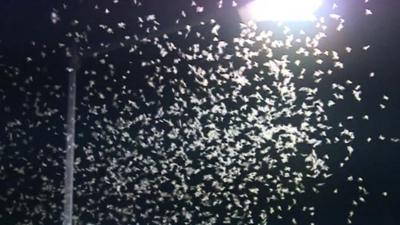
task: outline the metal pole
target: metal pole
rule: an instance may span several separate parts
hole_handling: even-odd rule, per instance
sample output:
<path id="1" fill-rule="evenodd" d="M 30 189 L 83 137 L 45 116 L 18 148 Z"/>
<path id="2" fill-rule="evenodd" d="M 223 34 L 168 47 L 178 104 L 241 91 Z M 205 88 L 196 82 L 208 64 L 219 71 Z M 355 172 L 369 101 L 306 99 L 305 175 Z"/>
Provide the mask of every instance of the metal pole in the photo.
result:
<path id="1" fill-rule="evenodd" d="M 67 121 L 66 152 L 65 166 L 64 189 L 64 204 L 63 225 L 73 225 L 73 187 L 74 165 L 74 159 L 75 137 L 75 119 L 76 97 L 76 76 L 80 66 L 79 64 L 80 58 L 76 47 L 73 47 L 70 53 L 71 55 L 69 68 L 67 68 L 69 78 L 68 79 L 68 96 Z"/>

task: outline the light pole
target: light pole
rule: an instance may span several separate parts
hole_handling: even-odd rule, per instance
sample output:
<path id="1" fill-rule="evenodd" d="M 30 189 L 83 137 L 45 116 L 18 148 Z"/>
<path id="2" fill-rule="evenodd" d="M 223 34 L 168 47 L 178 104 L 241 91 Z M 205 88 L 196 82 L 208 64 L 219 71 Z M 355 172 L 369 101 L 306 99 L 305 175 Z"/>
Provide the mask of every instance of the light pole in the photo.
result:
<path id="1" fill-rule="evenodd" d="M 67 68 L 68 74 L 68 94 L 67 117 L 67 122 L 66 149 L 65 170 L 64 181 L 64 212 L 63 225 L 73 225 L 73 190 L 74 168 L 74 161 L 75 139 L 75 126 L 76 118 L 75 120 L 76 97 L 76 77 L 78 72 L 80 68 L 80 56 L 77 47 L 73 46 L 68 53 L 70 58 L 69 67 Z"/>

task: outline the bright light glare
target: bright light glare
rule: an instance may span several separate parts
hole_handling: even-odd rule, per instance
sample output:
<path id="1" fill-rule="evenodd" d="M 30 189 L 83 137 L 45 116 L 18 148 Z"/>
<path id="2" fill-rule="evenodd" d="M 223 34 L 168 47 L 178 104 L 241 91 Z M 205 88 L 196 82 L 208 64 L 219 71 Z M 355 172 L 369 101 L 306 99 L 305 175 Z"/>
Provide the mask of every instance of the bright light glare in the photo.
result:
<path id="1" fill-rule="evenodd" d="M 314 20 L 315 18 L 314 14 L 321 5 L 323 0 L 255 0 L 247 5 L 245 8 L 247 16 L 250 19 L 256 21 L 307 21 Z"/>

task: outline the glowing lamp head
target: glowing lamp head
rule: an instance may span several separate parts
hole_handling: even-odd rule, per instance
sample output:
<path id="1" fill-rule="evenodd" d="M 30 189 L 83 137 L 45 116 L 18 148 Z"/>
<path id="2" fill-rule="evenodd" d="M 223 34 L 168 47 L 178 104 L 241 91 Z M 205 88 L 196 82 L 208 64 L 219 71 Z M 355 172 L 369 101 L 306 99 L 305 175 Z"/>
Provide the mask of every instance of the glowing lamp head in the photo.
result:
<path id="1" fill-rule="evenodd" d="M 239 10 L 240 15 L 246 20 L 251 20 L 259 22 L 262 21 L 310 21 L 316 19 L 314 14 L 321 5 L 323 0 L 255 0 Z"/>

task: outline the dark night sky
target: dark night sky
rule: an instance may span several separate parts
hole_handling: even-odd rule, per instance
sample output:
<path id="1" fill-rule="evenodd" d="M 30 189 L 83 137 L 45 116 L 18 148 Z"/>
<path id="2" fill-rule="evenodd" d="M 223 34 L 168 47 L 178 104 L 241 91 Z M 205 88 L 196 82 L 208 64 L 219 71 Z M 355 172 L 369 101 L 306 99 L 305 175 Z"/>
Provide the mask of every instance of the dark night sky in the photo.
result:
<path id="1" fill-rule="evenodd" d="M 94 1 L 70 1 L 68 9 L 62 10 L 63 2 L 46 0 L 29 1 L 3 0 L 0 4 L 0 146 L 0 224 L 60 224 L 62 208 L 63 163 L 65 140 L 65 117 L 67 106 L 67 60 L 65 47 L 58 44 L 72 45 L 73 41 L 67 34 L 82 33 L 78 45 L 82 53 L 102 51 L 101 43 L 118 44 L 127 35 L 136 34 L 141 37 L 147 34 L 137 24 L 137 17 L 154 13 L 162 23 L 161 30 L 170 30 L 182 8 L 190 12 L 190 1 L 175 0 L 168 3 L 158 0 L 145 1 L 144 6 L 138 10 L 131 7 L 132 1 L 121 1 L 117 5 L 105 0 L 97 1 L 101 12 L 93 10 Z M 346 19 L 344 32 L 332 35 L 320 44 L 328 49 L 338 46 L 352 46 L 352 54 L 341 54 L 345 66 L 343 70 L 335 70 L 335 74 L 316 85 L 311 78 L 296 81 L 300 85 L 320 88 L 318 98 L 328 100 L 332 83 L 345 84 L 347 79 L 362 86 L 362 103 L 347 99 L 326 113 L 331 124 L 343 123 L 345 127 L 355 132 L 356 138 L 352 144 L 355 150 L 349 162 L 342 168 L 335 168 L 331 171 L 334 175 L 326 180 L 318 195 L 308 192 L 297 197 L 299 205 L 315 206 L 317 214 L 311 217 L 297 208 L 285 214 L 282 220 L 271 218 L 269 225 L 289 224 L 294 216 L 299 224 L 338 225 L 346 223 L 347 214 L 352 208 L 352 201 L 359 199 L 358 185 L 367 188 L 366 202 L 357 207 L 351 222 L 357 225 L 400 225 L 400 145 L 389 138 L 400 138 L 400 102 L 398 53 L 400 36 L 399 15 L 400 0 L 372 0 L 367 4 L 374 14 L 370 16 L 363 15 L 365 7 L 361 0 L 341 0 L 339 12 Z M 116 164 L 127 165 L 130 156 L 124 161 L 120 150 L 132 147 L 117 134 L 111 143 L 104 139 L 97 140 L 93 135 L 97 123 L 118 127 L 118 119 L 131 120 L 143 113 L 156 114 L 159 107 L 172 106 L 173 93 L 167 93 L 165 98 L 159 99 L 156 92 L 146 83 L 154 68 L 141 68 L 141 61 L 156 58 L 158 53 L 149 43 L 138 47 L 145 53 L 141 55 L 131 55 L 126 47 L 96 57 L 88 56 L 82 60 L 82 67 L 78 75 L 76 158 L 81 163 L 77 166 L 75 212 L 79 217 L 79 224 L 118 224 L 112 217 L 107 216 L 109 211 L 108 205 L 118 205 L 123 208 L 131 203 L 126 197 L 121 198 L 115 197 L 113 186 L 105 181 L 111 170 L 117 169 L 111 166 L 114 157 L 119 160 Z M 213 1 L 206 1 L 205 10 L 221 25 L 220 38 L 229 42 L 239 31 L 239 16 L 229 7 L 225 7 L 225 11 L 217 10 Z M 158 102 L 153 106 L 146 105 L 146 101 L 137 100 L 141 111 L 129 115 L 122 109 L 129 98 L 126 94 L 114 99 L 115 94 L 121 94 L 124 85 L 128 85 L 136 100 L 142 91 L 148 100 Z M 344 148 L 343 144 L 325 146 L 321 151 L 329 154 L 333 163 L 342 160 L 345 152 L 332 153 L 335 149 Z M 128 27 L 123 30 L 115 29 L 112 35 L 99 28 L 98 24 L 114 25 L 123 20 Z M 197 91 L 196 83 L 180 72 L 174 78 L 186 80 L 189 90 Z M 94 105 L 107 106 L 107 112 L 94 116 L 90 112 Z M 169 37 L 183 47 L 195 41 L 194 37 L 181 41 L 177 35 Z M 51 24 L 50 15 L 56 9 L 61 19 L 57 24 Z M 262 23 L 259 29 L 278 30 L 277 26 L 271 23 Z M 130 136 L 137 141 L 139 127 L 130 127 Z M 288 24 L 295 29 L 313 30 L 305 24 Z M 85 151 L 91 148 L 95 149 L 94 157 L 96 161 L 92 162 Z M 216 207 L 211 210 L 214 214 L 227 215 L 223 208 Z M 198 15 L 189 13 L 185 21 L 199 21 Z M 156 196 L 142 195 L 136 201 L 154 200 Z M 192 28 L 202 34 L 213 26 Z M 170 54 L 162 63 L 169 65 L 176 55 Z M 113 130 L 104 129 L 102 135 L 113 135 Z M 182 71 L 189 71 L 183 62 L 178 69 Z M 153 224 L 148 220 L 139 220 L 139 224 Z M 110 15 L 103 14 L 104 8 L 111 9 Z M 235 221 L 231 224 L 250 224 L 244 221 Z M 125 79 L 120 78 L 129 70 L 131 74 Z M 365 114 L 369 115 L 370 121 L 360 119 Z M 383 95 L 390 96 L 390 101 L 381 100 Z M 350 114 L 358 118 L 352 120 L 345 120 Z M 331 194 L 335 188 L 339 189 L 340 195 Z M 90 208 L 93 214 L 83 212 L 85 207 Z M 361 49 L 367 45 L 372 46 L 366 52 Z M 136 158 L 132 164 L 143 165 Z M 350 175 L 354 177 L 354 182 L 347 181 Z M 94 88 L 89 88 L 91 81 L 95 81 Z M 352 96 L 350 87 L 345 96 Z M 368 77 L 371 72 L 375 72 L 375 78 Z M 378 140 L 381 133 L 386 140 Z M 170 129 L 161 124 L 159 129 Z M 174 207 L 166 203 L 163 207 L 169 208 Z M 51 115 L 42 115 L 46 109 Z M 102 64 L 100 59 L 106 59 L 107 63 Z M 378 106 L 385 103 L 385 110 Z M 373 138 L 372 142 L 365 141 L 369 137 Z M 383 196 L 382 192 L 388 192 L 388 197 Z M 207 106 L 212 107 L 212 103 L 203 103 Z M 97 93 L 106 93 L 104 98 Z M 149 157 L 159 157 L 149 153 Z M 80 21 L 72 26 L 74 20 Z M 98 74 L 89 74 L 94 70 Z M 241 64 L 233 59 L 234 64 Z M 245 91 L 252 92 L 252 87 Z M 357 178 L 364 179 L 358 183 Z M 229 125 L 222 123 L 222 127 Z"/>

